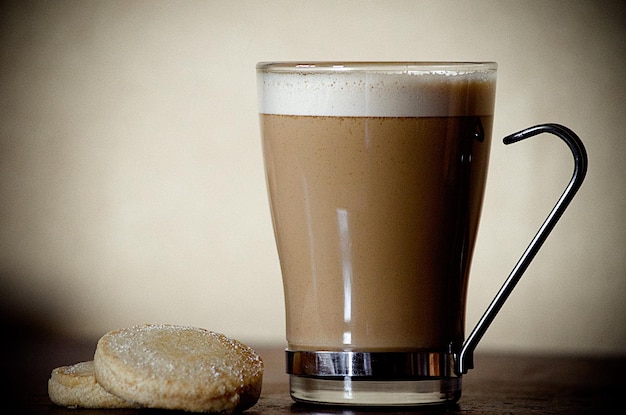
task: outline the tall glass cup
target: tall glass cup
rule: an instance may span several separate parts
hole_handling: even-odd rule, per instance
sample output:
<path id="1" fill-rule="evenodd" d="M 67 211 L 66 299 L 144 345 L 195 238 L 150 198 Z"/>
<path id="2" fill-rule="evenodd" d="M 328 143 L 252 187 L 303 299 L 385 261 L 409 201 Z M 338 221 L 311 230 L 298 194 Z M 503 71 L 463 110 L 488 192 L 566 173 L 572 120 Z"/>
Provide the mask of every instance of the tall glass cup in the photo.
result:
<path id="1" fill-rule="evenodd" d="M 331 63 L 258 63 L 259 108 L 265 166 L 273 222 L 283 280 L 286 311 L 287 363 L 292 397 L 298 401 L 328 404 L 367 405 L 415 405 L 454 402 L 461 396 L 461 377 L 471 365 L 471 352 L 523 270 L 512 276 L 469 341 L 464 335 L 468 274 L 479 222 L 490 151 L 496 84 L 496 63 Z M 559 136 L 572 131 L 553 126 Z"/>

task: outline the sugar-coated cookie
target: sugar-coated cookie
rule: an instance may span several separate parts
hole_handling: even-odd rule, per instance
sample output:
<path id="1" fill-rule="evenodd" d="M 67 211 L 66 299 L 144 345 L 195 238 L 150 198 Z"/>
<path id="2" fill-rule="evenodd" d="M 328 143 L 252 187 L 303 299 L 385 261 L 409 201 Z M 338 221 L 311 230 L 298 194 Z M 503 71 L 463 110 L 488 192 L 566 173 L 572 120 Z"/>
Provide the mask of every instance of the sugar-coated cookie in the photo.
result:
<path id="1" fill-rule="evenodd" d="M 87 361 L 68 366 L 64 366 L 53 369 L 51 376 L 48 382 L 48 391 L 50 399 L 57 405 L 69 407 L 92 408 L 135 408 L 141 405 L 129 402 L 108 392 L 99 385 L 96 381 L 93 361 Z"/>
<path id="2" fill-rule="evenodd" d="M 224 335 L 199 328 L 170 325 L 144 325 L 108 332 L 98 342 L 94 358 L 96 381 L 109 392 L 126 400 L 139 403 L 145 407 L 182 410 L 193 412 L 231 412 L 244 410 L 256 404 L 261 392 L 263 369 L 262 359 L 253 349 Z"/>

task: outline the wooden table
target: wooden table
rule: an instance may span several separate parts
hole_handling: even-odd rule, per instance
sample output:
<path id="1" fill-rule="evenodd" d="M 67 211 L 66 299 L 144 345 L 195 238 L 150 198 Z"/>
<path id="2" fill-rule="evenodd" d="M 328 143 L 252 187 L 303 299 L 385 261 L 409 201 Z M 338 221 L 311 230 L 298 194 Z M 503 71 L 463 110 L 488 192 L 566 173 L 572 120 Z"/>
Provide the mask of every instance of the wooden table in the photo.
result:
<path id="1" fill-rule="evenodd" d="M 288 393 L 288 378 L 284 371 L 284 353 L 281 347 L 271 348 L 257 348 L 266 365 L 262 395 L 257 405 L 245 412 L 249 415 L 264 414 L 406 414 L 410 413 L 429 414 L 577 414 L 622 413 L 624 405 L 621 398 L 626 388 L 624 377 L 626 358 L 580 358 L 560 356 L 507 355 L 499 354 L 477 354 L 475 360 L 476 368 L 464 376 L 463 396 L 457 405 L 422 409 L 377 409 L 320 407 L 293 403 Z M 47 382 L 52 368 L 92 359 L 96 342 L 63 338 L 57 335 L 35 335 L 31 332 L 19 331 L 2 340 L 2 402 L 0 406 L 10 410 L 1 413 L 93 415 L 115 415 L 170 414 L 176 411 L 68 409 L 56 406 L 49 401 L 47 394 Z"/>

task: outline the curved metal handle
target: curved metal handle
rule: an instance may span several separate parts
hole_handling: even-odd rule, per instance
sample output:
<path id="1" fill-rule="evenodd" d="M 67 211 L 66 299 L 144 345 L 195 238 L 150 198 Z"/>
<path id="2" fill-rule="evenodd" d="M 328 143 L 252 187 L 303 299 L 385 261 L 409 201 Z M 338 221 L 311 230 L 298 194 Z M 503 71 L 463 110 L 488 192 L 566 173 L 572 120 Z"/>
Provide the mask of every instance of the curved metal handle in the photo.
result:
<path id="1" fill-rule="evenodd" d="M 567 187 L 508 277 L 475 327 L 463 345 L 457 357 L 455 370 L 458 375 L 464 374 L 474 367 L 473 358 L 473 353 L 477 345 L 500 309 L 556 224 L 580 187 L 586 174 L 588 161 L 585 147 L 577 135 L 567 127 L 557 124 L 541 124 L 508 136 L 503 139 L 504 144 L 512 144 L 542 133 L 551 133 L 561 138 L 569 147 L 573 154 L 575 163 L 573 175 Z"/>

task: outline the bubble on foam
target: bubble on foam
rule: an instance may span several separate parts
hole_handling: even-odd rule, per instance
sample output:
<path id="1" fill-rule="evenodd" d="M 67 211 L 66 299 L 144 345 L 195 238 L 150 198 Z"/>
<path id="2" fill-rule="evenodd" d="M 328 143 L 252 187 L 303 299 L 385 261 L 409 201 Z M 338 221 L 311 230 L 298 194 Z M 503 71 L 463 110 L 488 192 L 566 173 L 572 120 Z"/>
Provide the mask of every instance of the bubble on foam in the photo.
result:
<path id="1" fill-rule="evenodd" d="M 324 116 L 356 116 L 411 117 L 474 115 L 492 115 L 495 92 L 495 72 L 487 71 L 468 71 L 434 70 L 429 72 L 373 73 L 360 71 L 306 72 L 286 73 L 258 72 L 259 112 L 269 114 Z"/>

